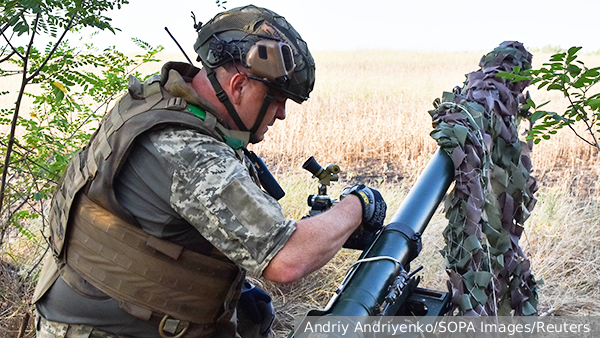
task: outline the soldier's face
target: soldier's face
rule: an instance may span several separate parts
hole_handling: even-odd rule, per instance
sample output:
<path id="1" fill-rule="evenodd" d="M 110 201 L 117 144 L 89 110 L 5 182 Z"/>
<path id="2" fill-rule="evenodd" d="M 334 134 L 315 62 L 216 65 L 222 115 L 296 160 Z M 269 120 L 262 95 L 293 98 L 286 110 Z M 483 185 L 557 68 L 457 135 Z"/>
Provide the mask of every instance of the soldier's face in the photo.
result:
<path id="1" fill-rule="evenodd" d="M 268 130 L 275 122 L 278 119 L 282 120 L 286 118 L 286 107 L 287 97 L 280 93 L 276 93 L 273 100 L 269 106 L 260 126 L 255 134 L 257 141 L 261 141 Z M 253 83 L 252 89 L 248 92 L 249 96 L 247 101 L 248 105 L 245 116 L 243 119 L 245 124 L 248 128 L 252 127 L 257 119 L 265 96 L 269 88 L 264 83 L 257 81 L 252 81 Z"/>

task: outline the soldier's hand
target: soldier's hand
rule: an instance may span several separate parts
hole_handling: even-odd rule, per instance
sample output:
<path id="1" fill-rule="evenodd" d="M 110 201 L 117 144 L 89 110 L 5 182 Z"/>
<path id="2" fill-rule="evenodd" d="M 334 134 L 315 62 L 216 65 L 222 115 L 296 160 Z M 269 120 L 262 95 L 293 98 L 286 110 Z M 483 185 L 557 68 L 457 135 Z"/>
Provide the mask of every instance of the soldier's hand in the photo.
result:
<path id="1" fill-rule="evenodd" d="M 341 195 L 341 199 L 351 194 L 358 196 L 362 205 L 363 215 L 361 224 L 366 231 L 375 232 L 382 228 L 386 216 L 387 206 L 381 195 L 377 190 L 368 187 L 362 184 L 358 184 L 344 189 Z"/>
<path id="2" fill-rule="evenodd" d="M 364 250 L 373 242 L 379 232 L 383 227 L 387 210 L 387 206 L 381 195 L 377 190 L 359 184 L 348 188 L 344 189 L 340 198 L 342 199 L 350 194 L 356 195 L 360 200 L 362 205 L 363 215 L 361 224 L 348 239 L 344 245 L 345 248 Z"/>
<path id="3" fill-rule="evenodd" d="M 242 287 L 242 291 L 238 305 L 238 320 L 250 320 L 251 322 L 260 326 L 260 334 L 265 335 L 270 329 L 275 317 L 275 313 L 271 298 L 265 291 L 249 282 L 248 280 L 245 280 Z"/>

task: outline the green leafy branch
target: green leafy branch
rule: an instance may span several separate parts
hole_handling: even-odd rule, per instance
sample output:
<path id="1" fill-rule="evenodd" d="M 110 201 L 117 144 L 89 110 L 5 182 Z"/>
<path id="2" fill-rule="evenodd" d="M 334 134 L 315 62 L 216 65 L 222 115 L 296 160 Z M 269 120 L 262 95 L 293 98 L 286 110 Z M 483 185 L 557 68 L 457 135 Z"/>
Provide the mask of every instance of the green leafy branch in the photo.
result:
<path id="1" fill-rule="evenodd" d="M 499 76 L 516 81 L 530 80 L 532 84 L 538 84 L 538 89 L 545 89 L 549 91 L 560 91 L 570 104 L 564 112 L 552 112 L 540 109 L 550 101 L 538 105 L 529 97 L 522 107 L 525 111 L 532 109 L 533 113 L 529 117 L 533 125 L 527 137 L 528 140 L 533 140 L 537 145 L 542 139 L 547 140 L 559 130 L 565 127 L 569 128 L 582 141 L 600 151 L 600 146 L 598 139 L 600 132 L 600 93 L 595 93 L 591 90 L 600 80 L 600 67 L 589 68 L 579 59 L 577 54 L 583 47 L 572 47 L 566 52 L 558 53 L 551 56 L 550 60 L 539 69 L 523 70 L 515 67 L 511 73 L 498 73 Z M 585 133 L 575 128 L 578 124 L 583 126 Z"/>
<path id="2" fill-rule="evenodd" d="M 215 5 L 216 3 L 217 7 L 222 7 L 220 8 L 226 9 L 225 4 L 228 2 L 225 0 L 215 0 Z"/>
<path id="3" fill-rule="evenodd" d="M 141 77 L 136 70 L 141 64 L 156 61 L 155 55 L 163 49 L 159 46 L 155 48 L 144 44 L 144 53 L 131 58 L 111 47 L 100 54 L 92 53 L 93 46 L 89 46 L 83 52 L 65 42 L 55 51 L 55 57 L 43 67 L 37 79 L 41 93 L 24 93 L 34 101 L 26 116 L 17 116 L 16 127 L 23 131 L 22 136 L 12 142 L 14 146 L 9 163 L 5 170 L 7 175 L 4 213 L 11 215 L 3 227 L 14 223 L 14 218 L 23 215 L 18 209 L 31 206 L 21 202 L 32 200 L 43 203 L 51 198 L 55 185 L 69 160 L 71 155 L 86 144 L 104 112 L 108 109 L 116 98 L 124 94 L 127 88 L 127 79 L 130 74 Z M 11 125 L 15 109 L 4 108 L 0 113 L 0 125 Z M 6 150 L 10 139 L 10 134 L 1 134 L 0 139 L 0 149 Z M 44 57 L 45 53 L 33 53 L 32 63 L 38 62 Z M 13 59 L 14 64 L 21 65 L 23 60 Z"/>
<path id="4" fill-rule="evenodd" d="M 0 183 L 0 212 L 4 212 L 4 201 L 7 185 L 8 171 L 10 166 L 15 139 L 15 134 L 26 86 L 37 81 L 37 77 L 45 70 L 48 63 L 54 60 L 56 52 L 63 42 L 68 33 L 86 27 L 94 27 L 100 30 L 108 29 L 114 33 L 115 29 L 110 24 L 110 19 L 100 13 L 116 7 L 120 9 L 123 4 L 127 4 L 128 0 L 95 0 L 91 1 L 69 0 L 7 0 L 0 3 L 0 34 L 7 44 L 0 53 L 0 61 L 19 65 L 21 70 L 15 71 L 0 70 L 0 75 L 21 74 L 22 78 L 10 126 L 10 133 L 7 141 Z M 38 58 L 40 54 L 35 47 L 36 37 L 40 35 L 46 35 L 56 39 L 59 30 L 63 30 L 56 42 L 50 44 L 47 48 L 43 58 Z M 16 46 L 13 37 L 18 38 L 24 34 L 28 41 L 25 47 Z M 6 33 L 12 29 L 12 33 L 9 38 Z M 0 244 L 2 239 L 0 235 Z"/>
<path id="5" fill-rule="evenodd" d="M 141 76 L 137 69 L 141 64 L 157 61 L 156 55 L 163 47 L 153 47 L 139 40 L 134 41 L 144 51 L 133 57 L 127 56 L 112 47 L 100 52 L 91 45 L 72 44 L 67 37 L 87 27 L 114 32 L 119 30 L 111 26 L 111 19 L 101 14 L 129 2 L 124 0 L 4 0 L 0 2 L 0 82 L 11 76 L 21 81 L 13 87 L 0 91 L 0 96 L 13 95 L 17 100 L 0 100 L 0 152 L 4 155 L 1 160 L 0 201 L 0 258 L 9 257 L 21 267 L 24 260 L 37 262 L 28 266 L 29 272 L 18 282 L 22 286 L 35 280 L 37 268 L 49 247 L 43 235 L 43 228 L 46 224 L 45 214 L 57 183 L 73 153 L 85 145 L 97 127 L 104 112 L 110 108 L 116 99 L 126 93 L 128 75 Z M 23 257 L 11 250 L 13 244 L 35 248 L 35 253 Z M 27 325 L 32 308 L 24 307 L 23 328 Z M 43 226 L 41 234 L 38 225 Z"/>
<path id="6" fill-rule="evenodd" d="M 153 47 L 137 38 L 133 41 L 144 51 L 132 58 L 111 47 L 99 53 L 91 44 L 74 47 L 66 38 L 68 34 L 87 26 L 100 30 L 107 29 L 113 32 L 117 29 L 110 26 L 110 18 L 103 16 L 101 12 L 126 4 L 127 0 L 95 0 L 82 2 L 78 0 L 10 0 L 0 3 L 0 39 L 4 39 L 5 45 L 0 47 L 0 78 L 17 75 L 21 78 L 20 85 L 15 91 L 17 97 L 15 105 L 0 106 L 0 123 L 8 132 L 0 133 L 0 152 L 4 154 L 0 191 L 0 212 L 3 222 L 0 226 L 0 248 L 4 241 L 4 235 L 11 227 L 21 234 L 25 233 L 28 215 L 35 215 L 44 221 L 44 211 L 53 193 L 55 186 L 72 154 L 86 144 L 97 126 L 101 117 L 115 99 L 123 95 L 126 90 L 128 75 L 141 76 L 137 69 L 141 64 L 158 61 L 155 55 L 163 50 L 161 46 Z M 57 39 L 40 47 L 35 44 L 38 35 L 46 35 Z M 34 101 L 31 106 L 25 106 L 22 100 L 27 97 Z M 9 91 L 3 91 L 0 95 L 7 95 Z M 17 39 L 20 35 L 27 39 Z"/>

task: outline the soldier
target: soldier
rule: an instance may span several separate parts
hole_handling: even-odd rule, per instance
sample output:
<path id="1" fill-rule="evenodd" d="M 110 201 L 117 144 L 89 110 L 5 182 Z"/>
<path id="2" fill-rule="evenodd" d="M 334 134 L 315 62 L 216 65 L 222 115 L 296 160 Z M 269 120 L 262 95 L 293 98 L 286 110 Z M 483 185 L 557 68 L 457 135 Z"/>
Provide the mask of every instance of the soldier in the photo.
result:
<path id="1" fill-rule="evenodd" d="M 245 154 L 247 144 L 261 141 L 268 129 L 275 121 L 286 117 L 285 105 L 288 98 L 302 104 L 313 88 L 315 64 L 306 44 L 284 18 L 266 9 L 246 6 L 221 13 L 205 25 L 197 25 L 198 37 L 195 47 L 202 69 L 184 63 L 168 62 L 160 74 L 142 83 L 131 77 L 129 91 L 104 118 L 89 144 L 74 156 L 60 182 L 52 203 L 50 219 L 52 254 L 46 259 L 35 293 L 38 337 L 268 337 L 274 314 L 267 294 L 244 280 L 247 271 L 275 282 L 286 283 L 299 279 L 327 263 L 352 234 L 377 232 L 381 227 L 385 216 L 385 203 L 377 191 L 361 185 L 348 189 L 343 200 L 327 212 L 298 221 L 285 218 L 277 201 L 260 188 L 255 169 Z"/>

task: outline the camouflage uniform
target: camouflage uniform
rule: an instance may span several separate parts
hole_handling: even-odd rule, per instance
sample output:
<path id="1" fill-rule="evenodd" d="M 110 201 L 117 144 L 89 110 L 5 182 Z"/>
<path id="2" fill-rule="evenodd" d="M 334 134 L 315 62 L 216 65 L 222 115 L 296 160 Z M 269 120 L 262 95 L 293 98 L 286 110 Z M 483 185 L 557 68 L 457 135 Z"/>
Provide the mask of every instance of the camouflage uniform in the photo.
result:
<path id="1" fill-rule="evenodd" d="M 162 156 L 171 165 L 172 175 L 170 205 L 179 215 L 195 227 L 205 239 L 239 266 L 259 276 L 268 263 L 283 245 L 295 229 L 295 221 L 286 220 L 278 203 L 262 191 L 249 174 L 247 167 L 237 158 L 233 150 L 223 143 L 194 131 L 172 127 L 150 134 L 149 138 Z"/>
<path id="2" fill-rule="evenodd" d="M 155 130 L 149 130 L 137 138 L 114 183 L 114 192 L 117 200 L 135 219 L 140 227 L 150 235 L 173 242 L 195 252 L 210 253 L 213 248 L 243 269 L 259 275 L 295 231 L 295 222 L 285 218 L 278 203 L 260 189 L 252 166 L 239 149 L 234 149 L 224 142 L 194 130 L 172 125 Z M 90 298 L 75 292 L 59 277 L 52 286 L 36 304 L 41 319 L 38 323 L 39 337 L 81 337 L 82 335 L 62 335 L 60 323 L 85 324 L 84 333 L 89 336 L 114 333 L 128 336 L 159 337 L 157 328 L 160 317 L 153 316 L 149 321 L 140 320 L 123 309 L 119 301 L 105 296 Z M 192 325 L 187 336 L 220 336 L 218 324 L 200 327 Z M 80 332 L 82 328 L 73 328 L 71 332 Z M 235 313 L 229 322 L 236 322 Z M 48 321 L 59 322 L 55 326 Z"/>

